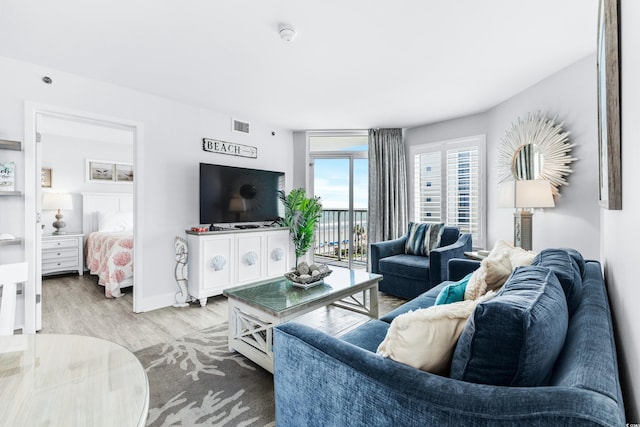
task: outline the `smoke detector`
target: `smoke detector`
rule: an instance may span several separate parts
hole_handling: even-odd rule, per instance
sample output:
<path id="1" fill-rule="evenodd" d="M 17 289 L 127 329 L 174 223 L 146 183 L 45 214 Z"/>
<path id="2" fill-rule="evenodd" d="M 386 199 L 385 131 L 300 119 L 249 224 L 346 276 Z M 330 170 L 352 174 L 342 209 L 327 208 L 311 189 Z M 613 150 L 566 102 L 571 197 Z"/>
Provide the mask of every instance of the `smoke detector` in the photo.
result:
<path id="1" fill-rule="evenodd" d="M 284 24 L 280 24 L 279 27 L 279 34 L 282 40 L 286 42 L 290 42 L 290 41 L 294 40 L 297 34 L 294 28 L 288 25 Z"/>

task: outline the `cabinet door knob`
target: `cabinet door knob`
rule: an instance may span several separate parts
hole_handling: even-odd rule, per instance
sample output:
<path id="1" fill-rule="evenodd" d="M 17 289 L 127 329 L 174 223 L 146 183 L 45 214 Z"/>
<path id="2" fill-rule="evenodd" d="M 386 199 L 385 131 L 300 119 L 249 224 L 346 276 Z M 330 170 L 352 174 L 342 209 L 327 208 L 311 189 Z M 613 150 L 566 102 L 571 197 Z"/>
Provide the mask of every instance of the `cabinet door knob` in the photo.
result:
<path id="1" fill-rule="evenodd" d="M 257 253 L 253 251 L 250 251 L 246 253 L 245 258 L 245 262 L 250 266 L 256 264 L 257 260 L 258 262 L 258 257 Z"/>
<path id="2" fill-rule="evenodd" d="M 213 267 L 215 271 L 219 271 L 223 269 L 226 264 L 226 260 L 223 256 L 219 255 L 212 257 L 211 264 L 212 268 Z"/>
<path id="3" fill-rule="evenodd" d="M 271 258 L 275 261 L 279 261 L 283 259 L 284 257 L 284 252 L 282 248 L 277 248 L 273 250 L 271 254 Z"/>

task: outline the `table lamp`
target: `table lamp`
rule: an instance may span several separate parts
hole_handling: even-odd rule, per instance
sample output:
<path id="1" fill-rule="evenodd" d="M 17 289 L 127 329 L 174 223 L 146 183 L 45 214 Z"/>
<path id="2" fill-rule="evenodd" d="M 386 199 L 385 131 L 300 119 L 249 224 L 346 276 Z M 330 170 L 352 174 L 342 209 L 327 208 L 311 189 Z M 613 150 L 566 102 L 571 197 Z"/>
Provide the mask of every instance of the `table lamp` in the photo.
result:
<path id="1" fill-rule="evenodd" d="M 66 227 L 66 223 L 63 220 L 62 210 L 72 210 L 72 198 L 70 194 L 50 193 L 45 193 L 43 197 L 42 210 L 58 210 L 55 216 L 56 220 L 52 225 L 56 230 L 52 234 L 56 235 L 65 234 L 64 228 Z"/>
<path id="2" fill-rule="evenodd" d="M 521 247 L 526 250 L 532 250 L 532 224 L 533 208 L 555 207 L 550 181 L 543 180 L 516 180 L 499 184 L 498 201 L 498 207 L 503 208 L 516 208 L 514 215 L 514 246 Z"/>
<path id="3" fill-rule="evenodd" d="M 236 215 L 236 221 L 239 221 L 241 214 L 247 210 L 246 202 L 244 198 L 237 194 L 234 194 L 231 198 L 229 204 L 229 212 L 234 212 Z"/>

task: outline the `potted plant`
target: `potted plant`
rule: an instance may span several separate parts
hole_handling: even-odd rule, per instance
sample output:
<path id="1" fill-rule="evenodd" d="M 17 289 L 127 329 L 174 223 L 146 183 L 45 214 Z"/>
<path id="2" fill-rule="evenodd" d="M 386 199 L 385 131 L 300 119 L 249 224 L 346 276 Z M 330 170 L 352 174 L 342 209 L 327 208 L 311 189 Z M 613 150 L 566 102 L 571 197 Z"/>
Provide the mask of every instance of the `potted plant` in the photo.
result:
<path id="1" fill-rule="evenodd" d="M 282 225 L 289 228 L 290 237 L 294 245 L 296 260 L 295 266 L 298 266 L 298 258 L 305 255 L 312 245 L 315 228 L 321 216 L 322 208 L 320 197 L 307 198 L 304 188 L 292 189 L 288 195 L 283 191 L 279 191 L 279 198 L 282 202 L 284 206 L 284 217 L 282 221 Z"/>

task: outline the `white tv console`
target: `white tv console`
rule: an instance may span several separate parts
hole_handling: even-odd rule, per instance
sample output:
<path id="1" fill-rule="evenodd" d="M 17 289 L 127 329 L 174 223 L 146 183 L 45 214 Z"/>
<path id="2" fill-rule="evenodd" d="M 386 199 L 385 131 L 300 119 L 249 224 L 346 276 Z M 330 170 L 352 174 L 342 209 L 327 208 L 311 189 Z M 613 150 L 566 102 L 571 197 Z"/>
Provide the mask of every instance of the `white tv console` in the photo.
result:
<path id="1" fill-rule="evenodd" d="M 209 296 L 221 295 L 224 289 L 282 275 L 289 270 L 290 248 L 289 229 L 280 227 L 263 227 L 247 229 L 231 229 L 220 231 L 200 232 L 186 231 L 188 247 L 188 294 L 199 301 L 201 306 L 205 306 Z"/>

